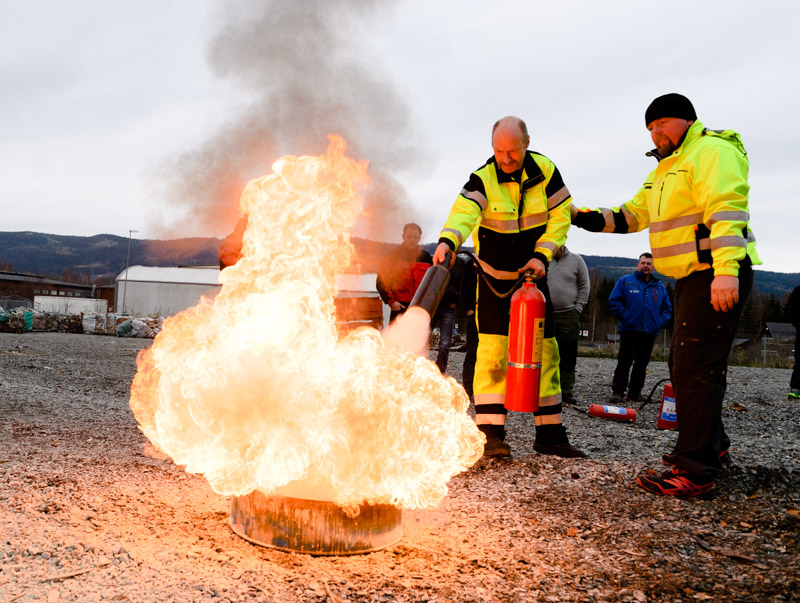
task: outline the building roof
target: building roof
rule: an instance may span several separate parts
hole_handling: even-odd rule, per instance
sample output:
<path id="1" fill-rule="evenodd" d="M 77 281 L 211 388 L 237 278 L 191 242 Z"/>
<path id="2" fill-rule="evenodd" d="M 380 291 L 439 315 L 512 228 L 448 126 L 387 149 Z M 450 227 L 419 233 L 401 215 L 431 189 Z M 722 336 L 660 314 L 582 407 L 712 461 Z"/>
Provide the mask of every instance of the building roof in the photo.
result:
<path id="1" fill-rule="evenodd" d="M 766 322 L 766 329 L 768 333 L 772 338 L 780 340 L 792 340 L 795 338 L 796 328 L 790 323 Z"/>
<path id="2" fill-rule="evenodd" d="M 218 267 L 201 266 L 195 267 L 156 267 L 135 265 L 130 267 L 118 275 L 115 280 L 120 281 L 159 283 L 169 283 L 214 286 L 221 286 L 219 279 L 220 271 Z"/>
<path id="3" fill-rule="evenodd" d="M 92 285 L 88 285 L 52 279 L 39 275 L 30 274 L 5 271 L 0 271 L 0 281 L 5 282 L 23 282 L 54 285 L 66 286 L 88 290 L 92 290 Z"/>

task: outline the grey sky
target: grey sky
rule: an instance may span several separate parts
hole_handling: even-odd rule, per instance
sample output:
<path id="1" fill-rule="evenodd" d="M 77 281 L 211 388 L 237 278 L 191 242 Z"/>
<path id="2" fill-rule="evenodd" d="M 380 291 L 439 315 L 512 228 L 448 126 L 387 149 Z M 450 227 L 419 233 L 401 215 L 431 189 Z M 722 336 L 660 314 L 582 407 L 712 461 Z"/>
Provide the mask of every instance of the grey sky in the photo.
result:
<path id="1" fill-rule="evenodd" d="M 742 135 L 751 160 L 751 223 L 766 270 L 797 273 L 793 171 L 800 123 L 793 110 L 798 98 L 796 32 L 800 9 L 794 2 L 606 2 L 456 1 L 384 3 L 366 0 L 281 3 L 199 0 L 122 2 L 105 0 L 0 2 L 0 201 L 4 210 L 0 231 L 30 230 L 72 235 L 138 232 L 139 237 L 226 235 L 235 219 L 238 187 L 245 179 L 266 173 L 279 154 L 319 153 L 326 144 L 324 135 L 333 127 L 349 141 L 353 156 L 370 160 L 375 183 L 369 201 L 381 221 L 361 228 L 361 234 L 398 242 L 403 221 L 420 222 L 424 241 L 434 241 L 454 199 L 469 174 L 490 156 L 490 127 L 497 118 L 512 113 L 528 121 L 533 147 L 556 162 L 578 206 L 616 205 L 630 199 L 654 164 L 644 154 L 651 146 L 642 114 L 653 97 L 672 91 L 687 94 L 707 127 L 737 129 Z M 647 235 L 595 235 L 572 229 L 567 244 L 578 253 L 635 257 L 648 247 Z"/>

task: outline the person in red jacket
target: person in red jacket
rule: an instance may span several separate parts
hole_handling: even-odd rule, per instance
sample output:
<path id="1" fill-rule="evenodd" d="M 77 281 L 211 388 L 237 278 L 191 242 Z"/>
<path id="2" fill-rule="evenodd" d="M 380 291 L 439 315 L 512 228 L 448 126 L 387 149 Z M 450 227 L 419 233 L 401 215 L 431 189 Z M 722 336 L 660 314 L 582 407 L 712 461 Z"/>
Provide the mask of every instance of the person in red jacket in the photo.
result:
<path id="1" fill-rule="evenodd" d="M 407 309 L 427 269 L 432 263 L 432 256 L 419 245 L 422 233 L 421 227 L 413 222 L 404 226 L 402 236 L 402 244 L 388 253 L 382 260 L 377 274 L 376 287 L 384 303 L 390 307 L 390 323 Z"/>

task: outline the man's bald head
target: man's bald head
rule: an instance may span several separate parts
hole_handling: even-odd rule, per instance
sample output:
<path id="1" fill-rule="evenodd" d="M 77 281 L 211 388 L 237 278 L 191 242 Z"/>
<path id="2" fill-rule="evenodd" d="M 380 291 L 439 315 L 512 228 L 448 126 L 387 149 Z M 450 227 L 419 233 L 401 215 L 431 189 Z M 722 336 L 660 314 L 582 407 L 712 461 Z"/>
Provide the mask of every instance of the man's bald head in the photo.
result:
<path id="1" fill-rule="evenodd" d="M 525 122 L 520 118 L 513 116 L 505 116 L 494 123 L 492 130 L 492 136 L 494 139 L 495 132 L 499 129 L 514 131 L 513 130 L 518 131 L 526 142 L 526 148 L 529 141 L 529 134 Z"/>

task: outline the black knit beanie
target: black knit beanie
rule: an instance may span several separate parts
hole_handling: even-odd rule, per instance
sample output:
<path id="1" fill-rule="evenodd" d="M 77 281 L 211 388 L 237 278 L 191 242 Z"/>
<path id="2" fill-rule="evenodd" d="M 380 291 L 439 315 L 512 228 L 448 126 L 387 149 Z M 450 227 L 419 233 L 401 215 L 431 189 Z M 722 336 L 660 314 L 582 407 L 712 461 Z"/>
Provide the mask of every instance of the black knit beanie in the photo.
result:
<path id="1" fill-rule="evenodd" d="M 645 126 L 649 125 L 652 121 L 666 117 L 671 117 L 684 119 L 690 121 L 696 120 L 697 118 L 694 108 L 690 100 L 684 96 L 676 93 L 671 93 L 656 98 L 648 107 L 645 114 Z"/>

